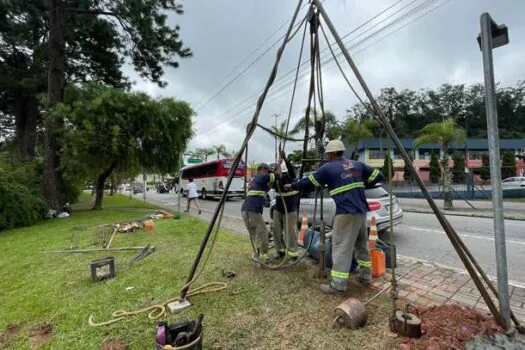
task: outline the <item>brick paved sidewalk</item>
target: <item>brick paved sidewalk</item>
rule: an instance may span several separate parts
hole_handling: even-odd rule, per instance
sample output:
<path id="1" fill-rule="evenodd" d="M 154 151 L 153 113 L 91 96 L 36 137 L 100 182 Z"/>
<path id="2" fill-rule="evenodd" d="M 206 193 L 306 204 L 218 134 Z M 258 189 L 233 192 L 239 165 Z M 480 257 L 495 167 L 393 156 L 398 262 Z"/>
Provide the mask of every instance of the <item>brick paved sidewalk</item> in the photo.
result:
<path id="1" fill-rule="evenodd" d="M 463 272 L 445 268 L 425 263 L 420 263 L 410 258 L 398 256 L 398 268 L 396 268 L 396 275 L 398 278 L 407 272 L 410 271 L 407 275 L 398 281 L 399 291 L 399 297 L 407 300 L 417 306 L 436 306 L 448 303 L 455 303 L 466 307 L 473 308 L 480 312 L 490 314 L 489 310 L 472 280 L 468 274 Z M 525 322 L 525 288 L 516 286 L 509 286 L 509 290 L 511 294 L 510 304 L 513 311 L 518 319 Z M 390 284 L 391 278 L 390 272 L 386 275 L 373 281 L 372 286 L 379 290 Z M 497 299 L 493 298 L 497 306 L 498 304 Z M 492 282 L 496 285 L 496 281 Z"/>
<path id="2" fill-rule="evenodd" d="M 489 310 L 472 280 L 467 273 L 422 262 L 408 257 L 398 256 L 397 261 L 396 275 L 398 279 L 399 297 L 407 300 L 415 306 L 436 306 L 448 303 L 456 303 L 490 315 Z M 525 322 L 525 288 L 517 286 L 508 286 L 511 294 L 510 305 L 518 320 Z M 247 232 L 242 221 L 236 218 L 224 216 L 221 225 L 222 229 L 246 236 Z M 390 284 L 391 276 L 388 271 L 383 277 L 376 279 L 372 282 L 372 287 L 379 291 Z M 212 214 L 204 211 L 200 216 L 193 212 L 189 215 L 209 222 Z M 497 299 L 493 298 L 497 306 Z"/>

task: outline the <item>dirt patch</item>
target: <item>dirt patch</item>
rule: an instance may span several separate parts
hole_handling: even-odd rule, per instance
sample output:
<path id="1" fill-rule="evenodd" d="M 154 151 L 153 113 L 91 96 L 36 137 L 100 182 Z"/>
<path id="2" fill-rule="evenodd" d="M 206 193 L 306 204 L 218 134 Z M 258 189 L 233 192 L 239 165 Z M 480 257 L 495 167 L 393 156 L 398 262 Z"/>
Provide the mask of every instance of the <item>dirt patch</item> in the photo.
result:
<path id="1" fill-rule="evenodd" d="M 476 337 L 486 337 L 503 331 L 494 319 L 483 315 L 471 309 L 462 307 L 458 305 L 441 305 L 443 306 L 433 307 L 417 310 L 416 313 L 422 322 L 422 330 L 423 336 L 419 339 L 413 339 L 401 341 L 403 349 L 411 350 L 426 349 L 438 350 L 453 349 L 464 349 L 467 342 Z"/>
<path id="2" fill-rule="evenodd" d="M 8 325 L 8 326 L 5 330 L 0 336 L 0 344 L 4 344 L 8 343 L 13 339 L 18 336 L 21 330 L 21 327 L 17 325 Z"/>
<path id="3" fill-rule="evenodd" d="M 38 348 L 40 345 L 49 341 L 53 334 L 53 328 L 51 324 L 46 324 L 42 326 L 35 329 L 31 331 L 29 338 L 29 342 L 30 342 L 32 348 Z"/>
<path id="4" fill-rule="evenodd" d="M 107 340 L 101 345 L 100 350 L 126 350 L 127 348 L 127 344 L 121 341 L 111 340 Z"/>

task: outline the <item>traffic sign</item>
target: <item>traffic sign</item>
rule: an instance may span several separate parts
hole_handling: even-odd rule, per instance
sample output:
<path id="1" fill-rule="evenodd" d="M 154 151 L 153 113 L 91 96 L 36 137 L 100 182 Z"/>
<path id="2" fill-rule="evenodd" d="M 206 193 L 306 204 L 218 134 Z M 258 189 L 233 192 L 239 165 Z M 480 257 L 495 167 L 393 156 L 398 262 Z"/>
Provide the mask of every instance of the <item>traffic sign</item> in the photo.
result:
<path id="1" fill-rule="evenodd" d="M 195 163 L 199 163 L 203 162 L 203 160 L 199 158 L 189 158 L 188 161 L 188 163 L 194 164 Z"/>

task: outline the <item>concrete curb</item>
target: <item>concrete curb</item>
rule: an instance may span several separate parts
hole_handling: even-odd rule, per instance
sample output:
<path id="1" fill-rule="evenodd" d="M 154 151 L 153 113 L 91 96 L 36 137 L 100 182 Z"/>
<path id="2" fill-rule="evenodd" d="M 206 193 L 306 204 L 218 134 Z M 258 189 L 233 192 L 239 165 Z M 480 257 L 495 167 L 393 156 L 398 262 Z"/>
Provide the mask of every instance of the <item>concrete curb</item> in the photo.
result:
<path id="1" fill-rule="evenodd" d="M 445 211 L 442 211 L 444 215 L 451 216 L 473 217 L 482 218 L 488 218 L 492 219 L 493 217 L 492 215 L 488 214 L 465 213 L 457 212 Z M 403 207 L 403 211 L 406 212 L 418 213 L 427 214 L 433 214 L 433 211 L 429 209 L 423 209 L 409 208 Z M 509 215 L 504 215 L 505 220 L 525 221 L 525 218 Z"/>

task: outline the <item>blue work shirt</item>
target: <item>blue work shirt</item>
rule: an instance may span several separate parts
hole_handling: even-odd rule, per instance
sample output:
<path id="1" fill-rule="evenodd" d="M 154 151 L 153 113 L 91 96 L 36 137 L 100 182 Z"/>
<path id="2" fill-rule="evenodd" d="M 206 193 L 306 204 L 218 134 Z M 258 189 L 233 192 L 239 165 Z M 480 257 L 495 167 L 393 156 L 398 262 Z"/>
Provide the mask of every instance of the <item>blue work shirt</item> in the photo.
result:
<path id="1" fill-rule="evenodd" d="M 345 214 L 363 214 L 369 211 L 368 204 L 364 192 L 365 187 L 369 187 L 385 179 L 379 170 L 372 168 L 361 162 L 348 160 L 344 158 L 340 158 L 325 164 L 316 172 L 292 184 L 292 189 L 299 190 L 314 187 L 319 188 L 326 185 L 336 205 L 336 215 Z"/>
<path id="2" fill-rule="evenodd" d="M 262 214 L 263 212 L 266 194 L 270 189 L 275 181 L 275 174 L 256 174 L 250 181 L 247 190 L 247 196 L 242 206 L 241 211 L 254 212 Z"/>

